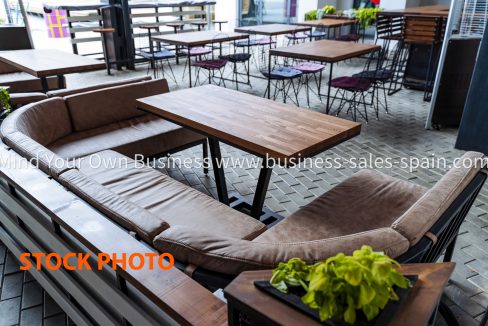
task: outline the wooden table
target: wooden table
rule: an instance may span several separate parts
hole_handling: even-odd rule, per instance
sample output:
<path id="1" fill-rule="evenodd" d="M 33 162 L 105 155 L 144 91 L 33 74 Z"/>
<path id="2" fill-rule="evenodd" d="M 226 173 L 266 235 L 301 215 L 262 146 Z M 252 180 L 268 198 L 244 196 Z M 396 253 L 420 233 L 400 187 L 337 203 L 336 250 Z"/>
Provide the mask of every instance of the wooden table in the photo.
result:
<path id="1" fill-rule="evenodd" d="M 433 5 L 431 6 L 425 6 L 413 7 L 395 10 L 391 10 L 381 11 L 381 15 L 388 16 L 397 16 L 414 15 L 427 16 L 431 16 L 448 17 L 450 9 L 449 6 L 441 5 Z"/>
<path id="2" fill-rule="evenodd" d="M 242 39 L 246 39 L 250 37 L 246 34 L 230 32 L 225 32 L 215 31 L 200 31 L 184 33 L 160 35 L 152 37 L 152 40 L 158 42 L 163 42 L 168 44 L 175 45 L 176 51 L 176 58 L 178 61 L 179 55 L 179 47 L 187 47 L 188 66 L 189 82 L 189 87 L 192 88 L 191 73 L 191 55 L 190 51 L 192 47 L 204 46 L 210 44 L 220 43 Z"/>
<path id="3" fill-rule="evenodd" d="M 317 28 L 327 28 L 327 38 L 329 38 L 329 32 L 332 27 L 334 30 L 334 38 L 336 35 L 336 29 L 341 27 L 344 26 L 353 25 L 357 23 L 357 20 L 353 19 L 341 18 L 336 19 L 332 18 L 324 18 L 324 19 L 305 21 L 297 23 L 296 24 L 301 26 L 305 26 Z"/>
<path id="4" fill-rule="evenodd" d="M 259 290 L 254 285 L 255 280 L 269 280 L 271 276 L 271 271 L 254 271 L 242 273 L 228 286 L 224 290 L 224 294 L 228 302 L 228 319 L 229 325 L 238 325 L 238 319 L 241 312 L 246 314 L 248 318 L 260 325 L 323 325 L 282 302 Z M 441 263 L 437 264 L 403 264 L 399 270 L 405 275 L 418 275 L 419 278 L 400 309 L 393 318 L 390 326 L 428 325 L 429 320 L 435 312 L 437 308 L 444 289 L 455 267 L 455 263 Z"/>
<path id="5" fill-rule="evenodd" d="M 269 77 L 271 74 L 271 56 L 276 56 L 299 59 L 323 62 L 330 64 L 329 73 L 329 80 L 326 111 L 328 113 L 330 109 L 330 104 L 331 82 L 333 74 L 333 67 L 334 63 L 359 56 L 365 54 L 380 50 L 382 48 L 377 45 L 348 42 L 328 40 L 317 40 L 319 41 L 309 42 L 291 46 L 278 48 L 270 50 L 269 61 Z M 268 87 L 271 87 L 271 81 L 268 77 Z M 270 95 L 268 91 L 268 99 Z"/>
<path id="6" fill-rule="evenodd" d="M 59 88 L 65 88 L 63 74 L 76 73 L 104 69 L 106 64 L 94 59 L 57 50 L 42 50 L 30 49 L 26 50 L 0 51 L 0 61 L 4 62 L 34 76 L 40 78 L 44 93 L 49 90 L 47 79 L 50 76 L 58 76 L 59 84 Z"/>
<path id="7" fill-rule="evenodd" d="M 271 36 L 275 36 L 280 35 L 292 33 L 310 31 L 312 28 L 305 26 L 292 25 L 284 24 L 266 24 L 264 25 L 260 25 L 240 27 L 235 28 L 235 32 L 251 34 Z"/>
<path id="8" fill-rule="evenodd" d="M 222 203 L 230 204 L 229 200 L 221 158 L 219 142 L 223 142 L 263 158 L 263 164 L 259 177 L 253 204 L 249 205 L 252 217 L 263 219 L 262 212 L 265 196 L 274 164 L 286 166 L 305 158 L 313 156 L 349 139 L 360 133 L 361 125 L 344 119 L 325 115 L 306 109 L 302 109 L 244 93 L 211 85 L 194 88 L 177 91 L 137 100 L 139 108 L 179 125 L 193 130 L 208 137 L 219 199 Z"/>

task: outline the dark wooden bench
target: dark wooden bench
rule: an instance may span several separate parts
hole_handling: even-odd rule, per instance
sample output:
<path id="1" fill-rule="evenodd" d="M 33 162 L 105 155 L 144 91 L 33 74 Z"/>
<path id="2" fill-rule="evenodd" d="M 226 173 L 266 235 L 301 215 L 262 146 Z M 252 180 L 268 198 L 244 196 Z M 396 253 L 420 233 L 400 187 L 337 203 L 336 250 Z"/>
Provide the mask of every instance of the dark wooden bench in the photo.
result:
<path id="1" fill-rule="evenodd" d="M 1 143 L 0 150 L 0 223 L 0 237 L 14 254 L 27 251 L 57 252 L 61 254 L 65 251 L 79 252 L 128 254 L 154 252 L 154 250 L 135 239 L 125 230 L 118 226 L 28 162 Z M 167 271 L 156 269 L 150 271 L 147 266 L 140 270 L 126 270 L 82 271 L 50 270 L 32 271 L 33 275 L 49 293 L 77 324 L 83 324 L 93 318 L 100 324 L 111 324 L 124 319 L 134 325 L 161 323 L 170 319 L 179 324 L 188 325 L 227 325 L 226 304 L 210 292 L 175 267 Z M 92 266 L 96 266 L 95 260 Z"/>

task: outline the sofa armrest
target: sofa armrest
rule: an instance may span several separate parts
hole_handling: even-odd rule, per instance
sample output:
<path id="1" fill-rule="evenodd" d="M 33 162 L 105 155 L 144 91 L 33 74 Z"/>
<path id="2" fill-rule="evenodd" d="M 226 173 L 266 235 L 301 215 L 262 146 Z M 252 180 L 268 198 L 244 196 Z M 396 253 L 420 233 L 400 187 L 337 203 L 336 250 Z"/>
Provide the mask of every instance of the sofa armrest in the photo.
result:
<path id="1" fill-rule="evenodd" d="M 397 232 L 390 228 L 383 228 L 355 234 L 327 239 L 289 243 L 285 242 L 275 243 L 258 242 L 218 236 L 183 226 L 173 226 L 157 236 L 154 240 L 154 245 L 159 251 L 172 253 L 176 259 L 182 262 L 192 264 L 213 271 L 233 275 L 247 270 L 270 269 L 276 267 L 278 263 L 295 257 L 299 257 L 308 263 L 313 263 L 324 260 L 340 252 L 350 254 L 363 245 L 369 245 L 376 250 L 383 251 L 391 257 L 396 257 L 407 251 L 409 247 L 409 241 Z"/>

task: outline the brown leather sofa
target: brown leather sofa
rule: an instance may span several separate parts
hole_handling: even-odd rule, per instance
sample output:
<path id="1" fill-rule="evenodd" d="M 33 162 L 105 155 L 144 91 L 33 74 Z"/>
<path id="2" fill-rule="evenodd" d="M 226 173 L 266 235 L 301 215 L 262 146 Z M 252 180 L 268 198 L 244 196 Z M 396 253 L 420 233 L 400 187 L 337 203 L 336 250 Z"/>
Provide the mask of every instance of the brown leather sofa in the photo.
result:
<path id="1" fill-rule="evenodd" d="M 429 230 L 450 207 L 462 192 L 480 172 L 481 164 L 469 168 L 458 167 L 451 170 L 430 189 L 390 177 L 379 172 L 362 170 L 252 240 L 246 240 L 220 235 L 202 230 L 195 231 L 184 226 L 175 226 L 164 231 L 154 239 L 154 244 L 157 249 L 171 252 L 180 261 L 212 271 L 235 275 L 245 270 L 268 269 L 275 267 L 280 262 L 299 257 L 310 263 L 321 261 L 339 252 L 349 253 L 365 244 L 372 246 L 375 250 L 382 250 L 392 257 L 399 257 L 417 244 L 424 237 L 436 238 Z M 469 152 L 464 155 L 462 160 L 474 162 L 483 158 L 483 153 Z"/>
<path id="2" fill-rule="evenodd" d="M 179 262 L 188 267 L 188 274 L 201 270 L 234 276 L 243 270 L 268 269 L 293 257 L 299 257 L 310 263 L 323 260 L 339 252 L 349 253 L 363 245 L 369 245 L 394 257 L 404 256 L 426 239 L 435 244 L 438 240 L 432 230 L 472 184 L 480 176 L 481 164 L 453 168 L 435 185 L 429 189 L 373 171 L 362 170 L 269 229 L 260 222 L 221 203 L 129 157 L 137 153 L 148 155 L 156 151 L 155 145 L 165 146 L 162 135 L 139 138 L 139 130 L 132 135 L 126 135 L 134 129 L 152 128 L 153 124 L 161 124 L 170 130 L 177 127 L 141 113 L 127 99 L 147 96 L 161 91 L 161 87 L 168 87 L 165 81 L 151 81 L 133 85 L 127 85 L 60 98 L 54 98 L 21 108 L 8 117 L 0 128 L 1 139 L 15 151 L 29 159 L 36 159 L 41 169 L 118 224 L 161 251 L 172 253 Z M 483 158 L 483 154 L 468 151 L 461 161 L 476 162 Z M 476 189 L 470 192 L 469 200 L 459 210 L 466 213 L 477 194 Z M 188 138 L 199 137 L 186 130 L 181 130 Z M 118 109 L 104 111 L 109 102 Z M 79 158 L 71 165 L 65 158 Z M 477 185 L 482 186 L 486 176 Z M 120 144 L 121 140 L 133 143 Z"/>

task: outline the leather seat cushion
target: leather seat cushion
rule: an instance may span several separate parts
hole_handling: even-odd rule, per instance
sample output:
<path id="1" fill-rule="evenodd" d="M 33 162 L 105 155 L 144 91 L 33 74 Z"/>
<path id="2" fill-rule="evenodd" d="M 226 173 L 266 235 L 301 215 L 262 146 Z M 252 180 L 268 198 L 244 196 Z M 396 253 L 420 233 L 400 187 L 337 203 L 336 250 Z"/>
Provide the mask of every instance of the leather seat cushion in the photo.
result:
<path id="1" fill-rule="evenodd" d="M 0 85 L 5 86 L 10 86 L 9 92 L 12 93 L 39 92 L 42 91 L 42 85 L 40 79 L 36 77 L 26 73 L 22 72 L 14 72 L 16 73 L 0 74 Z M 52 76 L 47 78 L 49 89 L 58 89 L 58 80 L 57 76 Z"/>
<path id="2" fill-rule="evenodd" d="M 123 121 L 116 122 L 105 126 L 84 131 L 74 132 L 46 146 L 60 156 L 66 159 L 77 158 L 89 155 L 104 150 L 111 149 L 130 157 L 135 157 L 136 154 L 147 156 L 159 154 L 181 146 L 189 144 L 203 139 L 204 137 L 194 132 L 152 115 L 147 114 L 135 118 Z"/>
<path id="3" fill-rule="evenodd" d="M 426 188 L 415 184 L 394 178 L 373 170 L 362 170 L 286 218 L 256 239 L 256 241 L 272 242 L 283 241 L 309 241 L 343 236 L 391 226 L 395 221 L 426 192 Z"/>
<path id="4" fill-rule="evenodd" d="M 240 239 L 252 239 L 265 230 L 265 225 L 249 216 L 239 212 L 200 192 L 169 177 L 162 173 L 126 157 L 113 151 L 104 151 L 79 160 L 79 167 L 80 172 L 119 196 L 144 209 L 168 223 L 170 227 L 181 225 L 197 230 L 201 230 L 211 232 L 216 235 L 225 235 Z"/>
<path id="5" fill-rule="evenodd" d="M 151 243 L 155 236 L 170 226 L 163 219 L 154 215 L 138 206 L 126 200 L 95 181 L 87 177 L 76 169 L 72 169 L 60 175 L 59 180 L 62 184 L 107 216 L 130 231 L 136 232 L 146 242 Z"/>
<path id="6" fill-rule="evenodd" d="M 10 94 L 10 99 L 11 104 L 15 107 L 21 106 L 46 99 L 47 99 L 47 97 L 44 93 L 38 92 L 31 92 L 27 93 L 14 93 Z"/>

